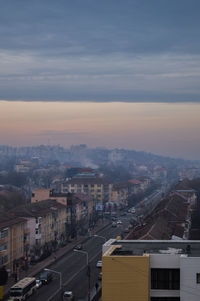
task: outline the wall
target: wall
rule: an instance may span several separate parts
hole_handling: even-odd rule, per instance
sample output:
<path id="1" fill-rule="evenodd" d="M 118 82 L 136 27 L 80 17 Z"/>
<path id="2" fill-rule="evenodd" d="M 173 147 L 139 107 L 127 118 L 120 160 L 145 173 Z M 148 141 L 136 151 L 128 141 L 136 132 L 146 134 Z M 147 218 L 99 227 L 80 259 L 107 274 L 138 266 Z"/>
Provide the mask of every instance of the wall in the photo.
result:
<path id="1" fill-rule="evenodd" d="M 150 268 L 162 268 L 171 269 L 176 268 L 176 269 L 180 267 L 180 254 L 151 254 L 150 257 Z M 178 290 L 160 290 L 156 289 L 158 290 L 151 290 L 150 293 L 151 297 L 179 297 L 180 293 L 180 291 Z"/>
<path id="2" fill-rule="evenodd" d="M 180 261 L 181 276 L 180 283 L 180 293 L 181 301 L 199 301 L 200 299 L 200 284 L 196 284 L 196 273 L 200 273 L 200 257 L 191 257 L 181 256 Z"/>
<path id="3" fill-rule="evenodd" d="M 135 300 L 140 301 L 149 301 L 149 256 L 109 256 L 103 255 L 103 267 L 102 271 L 103 275 L 102 284 L 102 300 L 105 301 L 123 301 L 121 300 L 131 301 Z"/>

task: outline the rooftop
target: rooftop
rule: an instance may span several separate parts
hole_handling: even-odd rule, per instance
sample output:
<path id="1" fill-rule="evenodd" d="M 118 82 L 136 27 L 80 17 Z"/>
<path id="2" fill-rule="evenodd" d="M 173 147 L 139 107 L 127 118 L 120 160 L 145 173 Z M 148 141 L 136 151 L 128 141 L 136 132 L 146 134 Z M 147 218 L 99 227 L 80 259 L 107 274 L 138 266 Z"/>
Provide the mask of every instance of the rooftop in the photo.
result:
<path id="1" fill-rule="evenodd" d="M 118 255 L 127 256 L 141 256 L 144 254 L 175 254 L 186 255 L 190 257 L 200 257 L 200 240 L 116 240 L 113 242 L 111 242 L 111 246 L 121 246 L 114 249 L 110 255 L 113 256 L 120 256 Z"/>
<path id="2" fill-rule="evenodd" d="M 104 179 L 96 177 L 98 178 L 95 178 L 91 177 L 87 178 L 83 177 L 84 178 L 74 178 L 68 181 L 67 180 L 67 184 L 100 184 L 107 185 L 110 183 L 108 182 Z"/>

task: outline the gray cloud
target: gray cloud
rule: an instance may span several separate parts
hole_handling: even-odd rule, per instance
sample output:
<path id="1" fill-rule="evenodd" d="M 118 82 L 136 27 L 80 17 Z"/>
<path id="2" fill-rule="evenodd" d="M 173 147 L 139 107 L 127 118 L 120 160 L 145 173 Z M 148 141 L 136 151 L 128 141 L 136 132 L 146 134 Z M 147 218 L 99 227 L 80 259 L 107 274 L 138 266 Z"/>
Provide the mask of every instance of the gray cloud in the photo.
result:
<path id="1" fill-rule="evenodd" d="M 200 45 L 200 20 L 198 15 L 200 4 L 198 0 L 189 1 L 185 0 L 168 1 L 152 0 L 130 0 L 118 1 L 76 0 L 42 1 L 8 0 L 1 3 L 0 16 L 0 99 L 15 100 L 55 100 L 124 101 L 199 101 L 200 92 L 199 83 L 200 63 L 199 59 Z"/>

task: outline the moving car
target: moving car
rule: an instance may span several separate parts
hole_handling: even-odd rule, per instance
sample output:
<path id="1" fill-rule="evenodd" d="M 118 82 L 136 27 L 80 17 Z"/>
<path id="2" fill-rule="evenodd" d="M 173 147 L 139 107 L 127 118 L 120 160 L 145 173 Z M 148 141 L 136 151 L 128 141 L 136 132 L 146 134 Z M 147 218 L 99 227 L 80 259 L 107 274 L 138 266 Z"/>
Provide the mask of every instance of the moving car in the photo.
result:
<path id="1" fill-rule="evenodd" d="M 117 224 L 122 224 L 122 222 L 123 221 L 119 220 L 118 219 Z"/>
<path id="2" fill-rule="evenodd" d="M 40 288 L 42 285 L 42 281 L 40 279 L 36 279 L 36 288 Z"/>
<path id="3" fill-rule="evenodd" d="M 96 267 L 101 268 L 102 266 L 102 260 L 99 260 L 96 265 Z"/>
<path id="4" fill-rule="evenodd" d="M 53 278 L 52 273 L 49 271 L 44 271 L 40 274 L 39 279 L 42 283 L 43 284 L 48 284 Z"/>
<path id="5" fill-rule="evenodd" d="M 112 227 L 117 227 L 117 223 L 115 222 L 113 222 L 112 225 Z"/>
<path id="6" fill-rule="evenodd" d="M 78 250 L 82 250 L 83 249 L 83 245 L 81 244 L 79 244 L 75 246 L 74 249 Z"/>
<path id="7" fill-rule="evenodd" d="M 98 280 L 102 280 L 102 273 L 101 271 L 98 275 Z"/>
<path id="8" fill-rule="evenodd" d="M 75 298 L 72 291 L 65 291 L 63 294 L 63 301 L 65 300 L 68 301 L 73 301 Z"/>

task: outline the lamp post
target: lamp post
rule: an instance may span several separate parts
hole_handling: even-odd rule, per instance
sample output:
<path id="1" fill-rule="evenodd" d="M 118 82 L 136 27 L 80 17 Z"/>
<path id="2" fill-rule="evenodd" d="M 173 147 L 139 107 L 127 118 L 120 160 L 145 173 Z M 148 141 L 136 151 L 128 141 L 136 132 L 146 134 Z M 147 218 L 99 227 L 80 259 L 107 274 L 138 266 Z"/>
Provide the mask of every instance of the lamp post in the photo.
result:
<path id="1" fill-rule="evenodd" d="M 62 273 L 51 269 L 46 268 L 43 270 L 48 271 L 58 274 L 60 278 L 60 285 L 59 290 L 63 291 L 62 290 Z"/>
<path id="2" fill-rule="evenodd" d="M 104 237 L 96 234 L 92 236 L 94 237 L 98 237 L 103 239 L 105 244 L 106 241 L 108 240 Z"/>
<path id="3" fill-rule="evenodd" d="M 82 253 L 86 255 L 87 272 L 88 282 L 88 301 L 90 301 L 90 269 L 88 256 L 88 252 L 80 250 L 74 249 L 75 253 L 76 252 Z"/>

